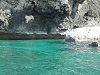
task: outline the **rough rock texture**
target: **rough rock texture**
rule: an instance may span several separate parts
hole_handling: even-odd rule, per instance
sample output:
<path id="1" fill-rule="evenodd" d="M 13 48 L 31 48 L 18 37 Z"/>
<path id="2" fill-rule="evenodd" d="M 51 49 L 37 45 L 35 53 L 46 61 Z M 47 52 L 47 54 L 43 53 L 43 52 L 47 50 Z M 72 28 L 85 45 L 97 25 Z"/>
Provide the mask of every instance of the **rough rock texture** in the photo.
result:
<path id="1" fill-rule="evenodd" d="M 93 43 L 89 44 L 89 46 L 94 47 L 98 47 L 98 43 L 96 42 L 91 42 Z"/>
<path id="2" fill-rule="evenodd" d="M 7 30 L 8 29 L 9 21 L 8 23 L 9 18 L 11 15 L 9 10 L 2 10 L 1 8 L 0 13 L 0 29 L 3 30 Z"/>
<path id="3" fill-rule="evenodd" d="M 25 33 L 45 33 L 56 33 L 64 30 L 73 28 L 74 26 L 78 26 L 80 27 L 85 26 L 90 24 L 87 24 L 91 21 L 95 20 L 95 22 L 99 22 L 100 14 L 100 1 L 98 0 L 0 0 L 0 9 L 4 11 L 7 10 L 11 11 L 6 13 L 11 16 L 6 18 L 4 17 L 7 21 L 2 21 L 2 20 L 0 17 L 1 23 L 0 21 L 0 26 L 1 30 L 4 29 L 10 32 Z M 30 20 L 27 24 L 26 21 L 25 16 L 30 16 L 31 15 L 35 18 Z M 6 23 L 7 22 L 9 23 Z M 5 24 L 7 25 L 4 25 Z"/>
<path id="4" fill-rule="evenodd" d="M 78 28 L 70 30 L 71 31 L 67 31 L 65 32 L 66 38 L 66 40 L 70 38 L 72 39 L 73 38 L 76 42 L 79 41 L 77 42 L 88 41 L 92 41 L 90 42 L 95 41 L 100 43 L 100 26 L 88 26 L 86 27 Z"/>

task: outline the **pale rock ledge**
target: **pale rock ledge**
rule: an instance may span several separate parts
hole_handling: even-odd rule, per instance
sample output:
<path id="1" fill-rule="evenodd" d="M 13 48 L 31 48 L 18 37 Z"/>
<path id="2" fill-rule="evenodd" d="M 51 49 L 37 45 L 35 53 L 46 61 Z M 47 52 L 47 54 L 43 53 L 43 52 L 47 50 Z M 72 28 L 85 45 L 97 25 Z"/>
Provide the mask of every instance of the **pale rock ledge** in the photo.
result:
<path id="1" fill-rule="evenodd" d="M 78 28 L 67 31 L 62 34 L 65 35 L 66 35 L 66 39 L 69 39 L 69 36 L 74 39 L 75 39 L 76 42 L 89 41 L 94 42 L 92 41 L 100 42 L 100 26 L 90 26 L 86 27 Z"/>

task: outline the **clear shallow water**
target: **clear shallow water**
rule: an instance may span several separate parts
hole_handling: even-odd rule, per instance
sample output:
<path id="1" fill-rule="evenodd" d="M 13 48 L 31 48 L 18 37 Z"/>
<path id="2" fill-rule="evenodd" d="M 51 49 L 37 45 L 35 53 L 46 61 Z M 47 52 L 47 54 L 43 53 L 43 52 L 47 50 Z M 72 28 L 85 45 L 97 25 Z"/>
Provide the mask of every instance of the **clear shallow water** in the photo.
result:
<path id="1" fill-rule="evenodd" d="M 11 41 L 6 41 L 2 40 L 1 42 L 0 40 L 0 75 L 100 75 L 100 48 L 92 48 L 86 47 L 82 45 L 77 45 L 73 43 L 67 43 L 65 44 L 63 40 L 29 40 Z"/>

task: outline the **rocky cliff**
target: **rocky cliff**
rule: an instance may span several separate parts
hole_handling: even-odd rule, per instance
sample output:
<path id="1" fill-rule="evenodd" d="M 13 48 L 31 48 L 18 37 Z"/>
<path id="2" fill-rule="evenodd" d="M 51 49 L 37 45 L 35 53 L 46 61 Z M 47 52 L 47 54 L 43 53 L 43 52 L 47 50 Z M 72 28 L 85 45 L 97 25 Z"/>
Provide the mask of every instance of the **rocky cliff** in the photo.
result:
<path id="1" fill-rule="evenodd" d="M 0 0 L 0 28 L 1 32 L 2 30 L 7 32 L 22 33 L 58 33 L 58 32 L 73 28 L 78 27 L 82 27 L 87 25 L 91 25 L 95 25 L 95 23 L 93 24 L 93 23 L 91 24 L 91 22 L 95 22 L 99 25 L 100 19 L 100 1 L 98 0 Z"/>

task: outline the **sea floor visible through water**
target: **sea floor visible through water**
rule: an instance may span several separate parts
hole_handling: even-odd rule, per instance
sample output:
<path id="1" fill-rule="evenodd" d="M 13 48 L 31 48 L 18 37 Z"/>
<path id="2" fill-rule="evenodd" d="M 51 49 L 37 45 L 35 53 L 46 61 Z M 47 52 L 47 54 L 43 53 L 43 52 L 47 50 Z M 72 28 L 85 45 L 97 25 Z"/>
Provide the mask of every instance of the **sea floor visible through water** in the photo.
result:
<path id="1" fill-rule="evenodd" d="M 74 43 L 65 43 L 64 40 L 1 40 L 0 43 L 0 75 L 100 75 L 100 47 L 94 48 L 93 48 L 86 46 L 82 45 L 78 45 Z"/>

